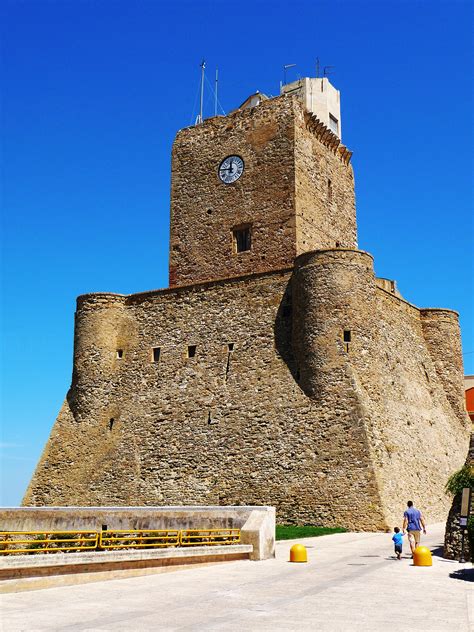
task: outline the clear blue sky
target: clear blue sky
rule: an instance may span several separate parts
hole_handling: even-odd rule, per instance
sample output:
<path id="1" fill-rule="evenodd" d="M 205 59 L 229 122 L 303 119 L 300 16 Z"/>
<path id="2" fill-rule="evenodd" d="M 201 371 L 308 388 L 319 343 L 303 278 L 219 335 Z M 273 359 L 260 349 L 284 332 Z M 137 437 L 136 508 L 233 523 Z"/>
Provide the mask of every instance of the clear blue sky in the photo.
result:
<path id="1" fill-rule="evenodd" d="M 217 64 L 220 72 L 220 101 L 227 112 L 256 90 L 277 95 L 284 64 L 297 63 L 287 79 L 314 75 L 316 57 L 335 68 L 332 81 L 341 92 L 344 141 L 354 152 L 360 247 L 374 254 L 377 275 L 397 279 L 402 294 L 415 305 L 450 307 L 461 312 L 466 373 L 474 373 L 473 293 L 473 130 L 472 3 L 457 0 L 309 2 L 246 1 L 234 2 L 85 1 L 3 0 L 0 18 L 3 32 L 2 84 L 3 88 L 2 253 L 2 504 L 19 504 L 71 380 L 75 297 L 94 290 L 130 293 L 167 286 L 170 168 L 170 149 L 176 131 L 194 121 L 200 60 L 206 58 L 210 79 Z M 208 91 L 206 115 L 212 114 L 212 97 Z"/>

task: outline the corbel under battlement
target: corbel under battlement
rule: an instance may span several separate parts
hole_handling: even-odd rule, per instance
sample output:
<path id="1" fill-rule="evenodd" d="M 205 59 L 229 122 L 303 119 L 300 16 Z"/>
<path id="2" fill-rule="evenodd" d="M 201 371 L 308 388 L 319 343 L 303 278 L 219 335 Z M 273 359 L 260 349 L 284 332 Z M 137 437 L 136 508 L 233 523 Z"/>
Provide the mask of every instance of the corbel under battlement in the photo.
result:
<path id="1" fill-rule="evenodd" d="M 331 131 L 317 116 L 309 112 L 305 112 L 305 120 L 306 128 L 317 136 L 317 138 L 339 158 L 344 164 L 348 165 L 351 159 L 352 153 L 341 141 L 338 136 Z"/>

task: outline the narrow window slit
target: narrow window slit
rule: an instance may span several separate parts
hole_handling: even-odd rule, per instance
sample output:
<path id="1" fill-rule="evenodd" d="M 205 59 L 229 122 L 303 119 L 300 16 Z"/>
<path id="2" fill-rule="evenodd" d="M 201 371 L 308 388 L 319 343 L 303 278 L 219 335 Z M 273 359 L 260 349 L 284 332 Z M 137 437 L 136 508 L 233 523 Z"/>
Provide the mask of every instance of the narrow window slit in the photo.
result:
<path id="1" fill-rule="evenodd" d="M 110 418 L 109 423 L 109 431 L 112 431 L 114 424 L 115 420 L 114 418 Z"/>
<path id="2" fill-rule="evenodd" d="M 117 349 L 116 354 L 117 359 L 122 359 L 123 357 L 123 349 Z"/>
<path id="3" fill-rule="evenodd" d="M 208 419 L 207 421 L 208 425 L 214 425 L 218 423 L 216 419 L 213 419 L 211 415 L 211 411 L 209 409 L 208 414 Z"/>
<path id="4" fill-rule="evenodd" d="M 230 368 L 231 356 L 234 349 L 234 343 L 228 343 L 227 348 L 228 346 L 227 360 L 226 367 L 225 378 L 224 382 L 226 383 L 228 378 L 228 375 L 230 371 Z"/>
<path id="5" fill-rule="evenodd" d="M 188 348 L 188 358 L 193 358 L 197 355 L 196 354 L 197 345 L 189 345 Z"/>
<path id="6" fill-rule="evenodd" d="M 160 347 L 156 347 L 152 349 L 153 353 L 153 361 L 154 363 L 158 363 L 160 361 L 161 349 Z"/>
<path id="7" fill-rule="evenodd" d="M 343 333 L 343 339 L 345 350 L 348 354 L 349 352 L 351 340 L 351 330 L 344 330 Z"/>
<path id="8" fill-rule="evenodd" d="M 233 229 L 234 252 L 238 253 L 251 250 L 251 230 L 250 226 L 244 226 L 237 228 Z"/>

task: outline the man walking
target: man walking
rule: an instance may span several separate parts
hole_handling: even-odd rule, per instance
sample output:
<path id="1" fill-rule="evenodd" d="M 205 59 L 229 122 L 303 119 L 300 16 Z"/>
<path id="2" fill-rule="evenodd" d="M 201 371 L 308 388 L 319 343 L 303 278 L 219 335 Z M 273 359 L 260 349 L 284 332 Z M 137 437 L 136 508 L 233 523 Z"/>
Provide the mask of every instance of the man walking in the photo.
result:
<path id="1" fill-rule="evenodd" d="M 407 501 L 407 509 L 404 513 L 403 528 L 403 534 L 408 533 L 408 538 L 411 550 L 413 555 L 416 547 L 420 544 L 420 539 L 421 529 L 425 535 L 426 533 L 426 527 L 424 519 L 421 512 L 413 506 L 413 501 Z"/>

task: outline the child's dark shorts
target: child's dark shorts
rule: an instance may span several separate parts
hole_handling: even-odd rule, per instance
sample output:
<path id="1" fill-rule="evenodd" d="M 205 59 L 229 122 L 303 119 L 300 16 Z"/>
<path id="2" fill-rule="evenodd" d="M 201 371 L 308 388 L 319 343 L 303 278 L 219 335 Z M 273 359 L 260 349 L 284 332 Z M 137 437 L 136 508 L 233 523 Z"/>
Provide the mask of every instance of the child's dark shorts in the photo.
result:
<path id="1" fill-rule="evenodd" d="M 395 545 L 395 553 L 402 553 L 402 545 Z"/>

